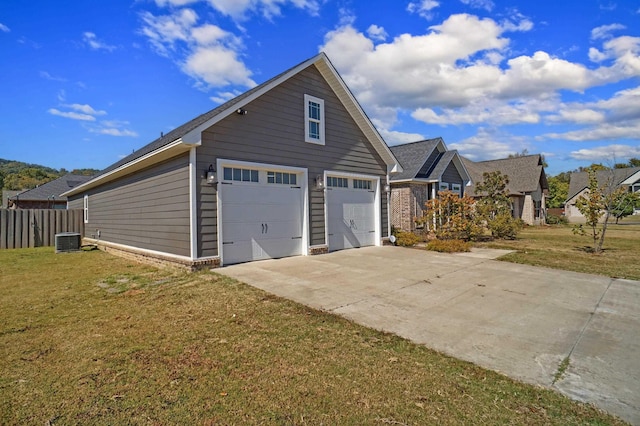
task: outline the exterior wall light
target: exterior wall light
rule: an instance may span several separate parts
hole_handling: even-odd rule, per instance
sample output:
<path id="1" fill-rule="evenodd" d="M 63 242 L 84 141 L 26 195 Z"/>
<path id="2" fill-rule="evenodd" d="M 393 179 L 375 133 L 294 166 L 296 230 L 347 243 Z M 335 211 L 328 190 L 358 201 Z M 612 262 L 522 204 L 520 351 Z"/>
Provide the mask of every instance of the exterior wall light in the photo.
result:
<path id="1" fill-rule="evenodd" d="M 216 182 L 216 172 L 212 164 L 210 164 L 208 169 L 205 174 L 207 183 L 211 185 L 215 184 Z"/>
<path id="2" fill-rule="evenodd" d="M 391 188 L 389 184 L 385 184 L 383 188 L 383 190 L 386 194 L 387 193 L 391 192 Z"/>
<path id="3" fill-rule="evenodd" d="M 237 114 L 240 115 L 245 115 L 249 112 L 248 111 L 242 108 L 238 108 L 236 111 Z"/>
<path id="4" fill-rule="evenodd" d="M 315 188 L 316 190 L 321 191 L 325 189 L 325 185 L 323 176 L 319 175 L 315 178 Z"/>

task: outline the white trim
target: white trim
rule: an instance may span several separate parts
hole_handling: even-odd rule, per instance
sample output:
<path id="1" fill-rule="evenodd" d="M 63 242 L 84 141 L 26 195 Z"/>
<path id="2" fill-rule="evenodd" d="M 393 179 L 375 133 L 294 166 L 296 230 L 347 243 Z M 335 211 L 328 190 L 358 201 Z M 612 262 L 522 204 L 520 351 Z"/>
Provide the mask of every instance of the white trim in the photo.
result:
<path id="1" fill-rule="evenodd" d="M 435 183 L 439 182 L 438 180 L 434 179 L 427 179 L 414 178 L 410 179 L 390 180 L 391 185 L 399 183 L 411 183 L 424 184 Z"/>
<path id="2" fill-rule="evenodd" d="M 83 219 L 85 224 L 89 223 L 89 195 L 84 195 L 83 200 Z"/>
<path id="3" fill-rule="evenodd" d="M 640 171 L 637 171 L 631 175 L 626 179 L 619 184 L 620 185 L 631 185 L 637 183 L 640 178 Z"/>
<path id="4" fill-rule="evenodd" d="M 134 253 L 146 254 L 158 257 L 163 257 L 178 260 L 185 262 L 191 262 L 199 260 L 205 260 L 214 259 L 218 256 L 212 256 L 200 258 L 192 259 L 191 257 L 187 256 L 178 255 L 166 252 L 159 251 L 128 245 L 116 243 L 105 240 L 101 240 L 97 243 L 100 245 L 103 245 L 108 248 L 111 247 Z"/>
<path id="5" fill-rule="evenodd" d="M 189 199 L 190 201 L 189 205 L 190 225 L 190 249 L 191 259 L 196 259 L 198 254 L 197 251 L 198 231 L 197 224 L 197 186 L 198 182 L 197 175 L 197 164 L 196 147 L 192 147 L 189 153 Z"/>
<path id="6" fill-rule="evenodd" d="M 220 177 L 224 166 L 235 166 L 254 169 L 284 171 L 293 172 L 302 174 L 299 182 L 294 186 L 300 186 L 303 195 L 302 204 L 302 233 L 301 250 L 300 255 L 307 256 L 309 249 L 309 215 L 308 172 L 307 168 L 289 166 L 267 163 L 259 163 L 235 160 L 230 160 L 218 158 L 216 162 L 216 169 Z M 223 250 L 223 246 L 222 205 L 224 196 L 222 189 L 217 191 L 217 232 L 218 256 L 220 259 L 220 266 L 224 266 Z"/>
<path id="7" fill-rule="evenodd" d="M 304 94 L 304 112 L 305 120 L 304 124 L 305 132 L 305 142 L 320 145 L 325 145 L 325 115 L 324 100 L 307 94 Z M 312 102 L 318 104 L 320 109 L 320 119 L 318 120 L 311 118 L 309 114 L 309 103 Z M 319 139 L 311 138 L 309 134 L 309 126 L 310 122 L 317 122 L 319 127 Z"/>
<path id="8" fill-rule="evenodd" d="M 375 236 L 375 246 L 379 246 L 382 245 L 382 239 L 381 206 L 381 200 L 380 195 L 381 189 L 380 180 L 380 176 L 355 173 L 330 170 L 325 170 L 323 176 L 325 187 L 324 205 L 325 243 L 330 251 L 328 236 L 328 211 L 326 191 L 328 190 L 326 184 L 328 175 L 339 177 L 341 177 L 372 180 L 375 181 L 374 206 Z M 350 191 L 355 189 L 349 187 Z M 389 236 L 390 234 L 390 225 L 389 227 Z M 388 224 L 391 222 L 388 219 Z"/>

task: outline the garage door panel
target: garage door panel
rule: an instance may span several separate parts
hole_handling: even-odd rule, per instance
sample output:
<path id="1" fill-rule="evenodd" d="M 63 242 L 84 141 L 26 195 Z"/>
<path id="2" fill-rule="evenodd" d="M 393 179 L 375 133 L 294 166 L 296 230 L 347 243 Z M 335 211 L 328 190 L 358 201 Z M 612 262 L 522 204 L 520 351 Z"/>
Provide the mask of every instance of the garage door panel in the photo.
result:
<path id="1" fill-rule="evenodd" d="M 375 192 L 369 190 L 340 188 L 327 190 L 328 242 L 330 251 L 366 246 L 375 245 L 376 226 L 375 219 Z"/>
<path id="2" fill-rule="evenodd" d="M 228 264 L 272 258 L 276 258 L 302 254 L 302 244 L 303 200 L 301 188 L 287 185 L 265 184 L 235 184 L 221 185 L 221 213 L 223 245 L 223 263 Z"/>

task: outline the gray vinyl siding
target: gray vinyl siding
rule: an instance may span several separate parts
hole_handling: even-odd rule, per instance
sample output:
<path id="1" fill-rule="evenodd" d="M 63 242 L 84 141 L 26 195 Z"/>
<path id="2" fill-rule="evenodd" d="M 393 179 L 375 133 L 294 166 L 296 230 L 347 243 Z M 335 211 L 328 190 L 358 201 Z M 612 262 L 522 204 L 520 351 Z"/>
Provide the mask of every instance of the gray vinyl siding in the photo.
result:
<path id="1" fill-rule="evenodd" d="M 197 169 L 202 176 L 211 163 L 215 166 L 217 158 L 308 168 L 310 212 L 309 240 L 311 245 L 325 244 L 324 203 L 324 193 L 313 190 L 315 177 L 328 170 L 366 174 L 380 177 L 383 186 L 386 178 L 386 165 L 352 119 L 350 115 L 314 66 L 311 66 L 243 107 L 247 111 L 246 115 L 232 114 L 202 133 L 202 145 L 197 148 Z M 217 226 L 215 189 L 211 186 L 199 184 L 197 197 L 199 237 L 198 246 L 199 255 L 203 257 L 218 255 L 216 236 Z M 325 146 L 304 142 L 304 94 L 324 99 L 325 117 Z M 381 196 L 382 214 L 382 235 L 387 236 L 387 198 L 384 192 Z"/>
<path id="2" fill-rule="evenodd" d="M 188 154 L 179 156 L 144 170 L 98 187 L 78 195 L 68 202 L 71 207 L 83 209 L 83 195 L 89 195 L 89 221 L 85 226 L 85 236 L 95 235 L 97 230 L 101 230 L 100 240 L 178 255 L 190 256 L 189 186 Z"/>
<path id="3" fill-rule="evenodd" d="M 452 183 L 463 184 L 463 180 L 453 162 L 450 162 L 442 175 L 442 182 Z"/>

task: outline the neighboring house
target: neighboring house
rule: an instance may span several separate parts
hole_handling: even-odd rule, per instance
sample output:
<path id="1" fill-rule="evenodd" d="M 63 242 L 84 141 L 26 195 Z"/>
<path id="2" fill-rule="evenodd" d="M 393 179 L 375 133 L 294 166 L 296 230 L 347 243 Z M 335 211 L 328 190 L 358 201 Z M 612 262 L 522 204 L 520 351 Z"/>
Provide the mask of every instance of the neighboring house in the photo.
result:
<path id="1" fill-rule="evenodd" d="M 69 208 L 85 208 L 85 237 L 93 237 L 102 246 L 135 255 L 185 265 L 192 268 L 223 265 L 270 258 L 321 253 L 354 247 L 380 245 L 389 234 L 387 185 L 389 174 L 401 170 L 395 158 L 325 54 L 321 53 L 241 95 L 175 129 L 106 169 L 91 180 L 65 193 L 69 198 Z"/>
<path id="2" fill-rule="evenodd" d="M 67 197 L 62 194 L 79 185 L 91 179 L 90 176 L 68 174 L 59 178 L 41 185 L 35 188 L 23 191 L 9 197 L 8 200 L 8 208 L 13 209 L 67 209 Z"/>
<path id="3" fill-rule="evenodd" d="M 626 168 L 607 170 L 601 170 L 597 172 L 596 177 L 600 186 L 606 188 L 615 189 L 621 186 L 627 188 L 629 192 L 640 192 L 640 166 L 633 168 Z M 585 218 L 580 212 L 576 206 L 577 200 L 582 196 L 588 193 L 589 178 L 587 172 L 577 172 L 571 174 L 567 201 L 565 203 L 565 215 L 570 222 L 584 222 Z M 640 210 L 637 209 L 633 214 L 640 214 Z"/>
<path id="4" fill-rule="evenodd" d="M 403 171 L 392 176 L 390 183 L 391 187 L 390 205 L 391 209 L 391 223 L 396 228 L 407 231 L 414 231 L 416 227 L 415 219 L 422 216 L 426 201 L 436 198 L 439 191 L 448 190 L 455 192 L 462 196 L 466 185 L 470 182 L 470 176 L 463 163 L 457 151 L 447 149 L 442 138 L 435 138 L 391 147 L 392 152 L 401 164 Z"/>
<path id="5" fill-rule="evenodd" d="M 526 223 L 530 225 L 544 224 L 546 216 L 546 195 L 549 189 L 543 165 L 543 161 L 541 155 L 528 155 L 503 159 L 478 162 L 474 162 L 463 157 L 463 163 L 471 175 L 472 185 L 466 188 L 465 194 L 475 198 L 479 197 L 483 194 L 476 194 L 475 185 L 483 181 L 483 173 L 499 171 L 508 177 L 509 182 L 506 188 L 512 201 L 512 216 L 521 219 Z"/>

